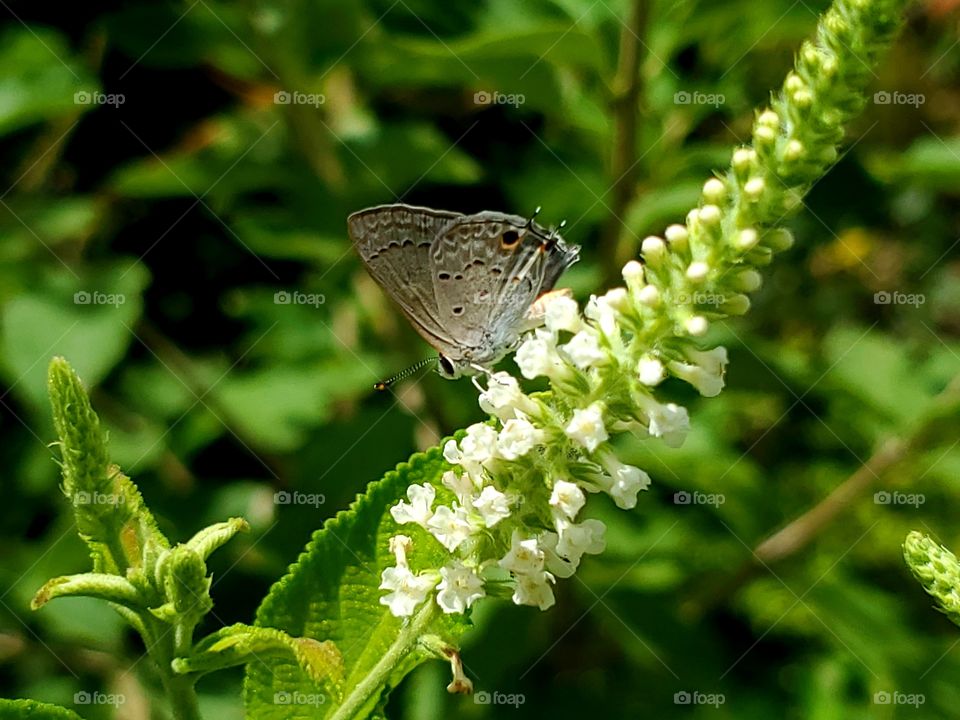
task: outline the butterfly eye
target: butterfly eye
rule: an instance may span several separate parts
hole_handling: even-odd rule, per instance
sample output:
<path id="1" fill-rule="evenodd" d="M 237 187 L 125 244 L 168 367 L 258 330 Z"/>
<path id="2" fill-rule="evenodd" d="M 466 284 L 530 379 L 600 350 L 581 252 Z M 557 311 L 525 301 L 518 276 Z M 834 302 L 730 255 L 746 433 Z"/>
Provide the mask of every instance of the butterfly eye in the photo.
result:
<path id="1" fill-rule="evenodd" d="M 506 230 L 501 237 L 501 246 L 505 249 L 511 249 L 518 245 L 521 238 L 521 234 L 514 230 Z"/>

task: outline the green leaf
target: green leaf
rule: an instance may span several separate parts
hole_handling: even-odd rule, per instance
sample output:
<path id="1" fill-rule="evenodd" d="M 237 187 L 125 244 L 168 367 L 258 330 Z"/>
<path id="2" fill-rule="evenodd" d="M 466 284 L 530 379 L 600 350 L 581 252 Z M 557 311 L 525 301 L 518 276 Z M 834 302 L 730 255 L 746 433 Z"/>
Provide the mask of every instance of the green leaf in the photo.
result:
<path id="1" fill-rule="evenodd" d="M 275 627 L 291 635 L 334 641 L 343 657 L 345 676 L 342 691 L 344 706 L 354 700 L 352 718 L 367 717 L 391 688 L 431 654 L 416 644 L 426 634 L 438 636 L 443 642 L 454 645 L 468 624 L 462 617 L 432 612 L 433 604 L 428 604 L 404 624 L 380 603 L 381 570 L 396 563 L 387 543 L 400 530 L 387 511 L 404 495 L 409 484 L 429 482 L 437 485 L 442 474 L 449 466 L 438 447 L 414 456 L 368 488 L 349 508 L 328 521 L 314 536 L 304 552 L 285 577 L 275 585 L 257 612 L 257 625 Z M 308 698 L 318 690 L 305 673 L 293 660 L 272 659 L 248 665 L 244 699 L 249 716 L 264 720 L 290 718 L 289 698 Z M 449 554 L 423 530 L 405 524 L 402 531 L 413 538 L 414 550 L 409 558 L 413 570 L 441 566 Z M 300 704 L 297 717 L 331 718 L 338 708 L 331 704 Z M 385 669 L 377 663 L 391 655 L 398 658 L 389 672 L 383 673 L 383 680 L 370 693 L 358 693 L 358 686 Z M 398 652 L 398 646 L 407 643 L 406 652 Z"/>
<path id="2" fill-rule="evenodd" d="M 0 316 L 0 350 L 3 374 L 11 382 L 15 392 L 25 397 L 37 408 L 43 407 L 46 395 L 46 360 L 55 355 L 67 356 L 89 385 L 96 386 L 124 355 L 128 346 L 134 339 L 133 330 L 142 310 L 141 294 L 149 277 L 143 265 L 126 263 L 81 276 L 68 276 L 20 295 L 5 305 Z"/>
<path id="3" fill-rule="evenodd" d="M 79 115 L 93 106 L 75 101 L 75 92 L 91 91 L 96 88 L 78 62 L 74 64 L 66 39 L 60 34 L 47 29 L 36 30 L 25 27 L 7 28 L 0 44 L 0 65 L 6 69 L 0 81 L 0 132 L 7 133 L 38 122 L 64 116 Z"/>
<path id="4" fill-rule="evenodd" d="M 18 699 L 14 700 L 0 699 L 0 720 L 83 720 L 80 716 L 71 710 L 55 705 L 27 699 Z"/>

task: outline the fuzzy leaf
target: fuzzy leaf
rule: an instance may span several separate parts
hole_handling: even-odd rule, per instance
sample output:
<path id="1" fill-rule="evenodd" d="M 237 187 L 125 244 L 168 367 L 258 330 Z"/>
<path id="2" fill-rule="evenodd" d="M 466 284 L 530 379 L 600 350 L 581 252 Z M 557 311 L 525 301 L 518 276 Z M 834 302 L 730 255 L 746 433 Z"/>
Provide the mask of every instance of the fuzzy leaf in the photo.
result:
<path id="1" fill-rule="evenodd" d="M 0 720 L 83 720 L 80 716 L 71 710 L 60 706 L 26 699 L 18 699 L 12 700 L 0 699 Z"/>
<path id="2" fill-rule="evenodd" d="M 436 635 L 453 646 L 468 625 L 462 617 L 435 612 L 418 628 L 418 613 L 405 624 L 379 602 L 383 592 L 379 587 L 382 569 L 396 564 L 387 542 L 400 531 L 388 510 L 403 497 L 409 484 L 429 482 L 439 485 L 441 474 L 449 468 L 438 447 L 414 456 L 368 488 L 349 509 L 338 514 L 317 531 L 296 564 L 273 588 L 258 610 L 257 625 L 276 627 L 290 635 L 333 641 L 342 655 L 345 678 L 339 691 L 345 704 L 357 699 L 357 688 L 400 637 L 408 636 Z M 288 699 L 309 698 L 318 691 L 305 672 L 291 659 L 270 658 L 248 665 L 244 699 L 249 716 L 267 720 L 291 717 Z M 431 655 L 418 646 L 401 658 L 387 678 L 357 705 L 350 718 L 368 717 L 392 686 Z M 413 538 L 414 549 L 409 558 L 412 570 L 440 566 L 449 555 L 427 532 L 408 524 L 401 531 Z M 297 707 L 297 718 L 331 718 L 338 709 L 336 703 L 302 704 Z"/>

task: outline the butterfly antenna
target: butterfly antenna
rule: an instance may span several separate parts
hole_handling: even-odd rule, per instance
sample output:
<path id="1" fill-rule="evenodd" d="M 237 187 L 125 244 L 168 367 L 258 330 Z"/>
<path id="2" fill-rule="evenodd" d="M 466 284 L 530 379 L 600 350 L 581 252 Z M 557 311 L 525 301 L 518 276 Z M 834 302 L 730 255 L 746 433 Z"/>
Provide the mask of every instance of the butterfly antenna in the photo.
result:
<path id="1" fill-rule="evenodd" d="M 534 222 L 534 219 L 538 216 L 541 211 L 541 206 L 537 206 L 529 219 L 526 227 L 529 229 L 531 228 Z"/>
<path id="2" fill-rule="evenodd" d="M 558 226 L 552 230 L 549 236 L 548 241 L 553 241 L 559 232 L 565 227 L 567 223 L 566 218 L 560 222 Z"/>
<path id="3" fill-rule="evenodd" d="M 397 382 L 415 373 L 425 366 L 431 363 L 435 363 L 439 361 L 439 357 L 430 357 L 422 360 L 409 367 L 386 380 L 380 381 L 374 384 L 374 389 L 378 391 L 384 391 Z"/>

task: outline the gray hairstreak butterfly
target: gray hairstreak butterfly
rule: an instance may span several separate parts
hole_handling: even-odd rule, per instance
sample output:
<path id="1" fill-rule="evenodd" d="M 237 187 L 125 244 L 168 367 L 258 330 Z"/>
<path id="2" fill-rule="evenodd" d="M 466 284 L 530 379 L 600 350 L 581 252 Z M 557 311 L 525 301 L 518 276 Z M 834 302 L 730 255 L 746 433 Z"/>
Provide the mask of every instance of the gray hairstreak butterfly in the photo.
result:
<path id="1" fill-rule="evenodd" d="M 352 242 L 374 280 L 385 290 L 418 332 L 439 353 L 438 368 L 446 378 L 488 369 L 516 344 L 537 298 L 551 290 L 563 271 L 578 260 L 579 248 L 565 243 L 556 230 L 547 230 L 529 218 L 489 211 L 469 215 L 402 204 L 376 206 L 349 215 L 348 227 Z"/>

